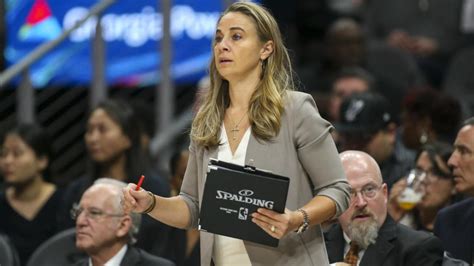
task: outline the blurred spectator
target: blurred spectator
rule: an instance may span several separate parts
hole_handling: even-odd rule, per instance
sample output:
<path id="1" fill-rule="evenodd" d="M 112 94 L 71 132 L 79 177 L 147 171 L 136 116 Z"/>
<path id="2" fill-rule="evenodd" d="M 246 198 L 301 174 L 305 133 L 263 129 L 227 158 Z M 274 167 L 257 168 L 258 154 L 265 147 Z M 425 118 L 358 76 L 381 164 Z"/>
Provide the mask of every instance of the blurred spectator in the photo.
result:
<path id="1" fill-rule="evenodd" d="M 365 58 L 366 46 L 364 34 L 361 27 L 355 21 L 348 19 L 339 19 L 329 26 L 324 39 L 321 57 L 317 57 L 311 58 L 311 49 L 306 49 L 309 54 L 303 52 L 306 61 L 300 67 L 298 71 L 302 82 L 307 90 L 318 93 L 329 94 L 331 83 L 342 68 L 347 67 L 351 67 L 362 66 Z"/>
<path id="2" fill-rule="evenodd" d="M 352 266 L 413 265 L 423 266 L 428 265 L 441 265 L 443 254 L 442 244 L 436 237 L 425 232 L 417 231 L 395 222 L 387 213 L 388 190 L 386 185 L 383 181 L 380 170 L 375 160 L 366 153 L 358 151 L 347 151 L 340 154 L 346 176 L 352 189 L 350 207 L 338 218 L 339 224 L 334 225 L 327 233 L 325 237 L 329 260 L 333 263 L 342 261 Z"/>
<path id="3" fill-rule="evenodd" d="M 326 51 L 329 59 L 328 66 L 330 69 L 339 70 L 343 67 L 348 67 L 359 66 L 363 64 L 365 59 L 367 42 L 365 34 L 359 24 L 355 20 L 342 18 L 334 22 L 328 30 L 326 38 Z"/>
<path id="4" fill-rule="evenodd" d="M 83 193 L 79 205 L 75 206 L 71 212 L 76 222 L 76 244 L 77 248 L 87 253 L 89 258 L 77 263 L 77 265 L 89 266 L 114 265 L 140 266 L 150 265 L 174 265 L 170 261 L 150 255 L 142 250 L 133 246 L 136 241 L 137 234 L 139 230 L 141 218 L 140 214 L 133 213 L 129 214 L 124 214 L 122 209 L 121 200 L 123 196 L 122 189 L 126 187 L 126 183 L 114 179 L 106 178 L 99 179 Z"/>
<path id="5" fill-rule="evenodd" d="M 70 184 L 66 191 L 63 211 L 64 215 L 63 227 L 74 227 L 74 221 L 65 218 L 68 211 L 73 205 L 79 201 L 83 193 L 96 179 L 104 176 L 130 183 L 136 183 L 141 175 L 145 175 L 143 187 L 162 196 L 169 196 L 169 188 L 161 186 L 159 180 L 150 164 L 145 151 L 142 146 L 140 139 L 142 135 L 140 126 L 133 110 L 125 101 L 109 99 L 99 104 L 89 115 L 86 132 L 84 136 L 90 162 L 87 174 L 81 177 Z M 146 215 L 143 220 L 138 238 L 137 246 L 153 254 L 162 256 L 167 247 L 167 240 L 170 227 L 160 223 Z"/>
<path id="6" fill-rule="evenodd" d="M 474 263 L 474 222 L 474 187 L 474 116 L 466 121 L 458 133 L 454 145 L 454 151 L 448 161 L 449 166 L 451 167 L 457 192 L 469 196 L 469 199 L 460 202 L 441 210 L 437 217 L 434 229 L 435 234 L 443 241 L 443 245 L 446 251 L 450 253 L 452 257 L 464 260 L 470 265 Z"/>
<path id="7" fill-rule="evenodd" d="M 396 121 L 399 121 L 399 115 L 402 101 L 407 92 L 412 88 L 415 87 L 425 86 L 426 82 L 425 78 L 423 74 L 412 56 L 405 52 L 396 48 L 391 47 L 382 42 L 370 41 L 367 50 L 368 48 L 366 67 L 376 79 L 376 86 L 377 91 L 390 100 L 393 113 Z"/>
<path id="8" fill-rule="evenodd" d="M 329 8 L 327 1 L 295 1 L 296 5 L 296 9 L 295 24 L 297 33 L 298 47 L 296 47 L 296 57 L 294 61 L 297 65 L 304 65 L 313 64 L 319 61 L 324 53 L 323 48 L 323 42 L 326 34 L 329 27 L 337 18 L 336 14 Z M 284 3 L 288 3 L 288 1 L 283 1 Z"/>
<path id="9" fill-rule="evenodd" d="M 424 145 L 416 160 L 416 168 L 425 173 L 424 189 L 425 193 L 422 199 L 412 211 L 405 211 L 399 207 L 398 198 L 405 187 L 407 183 L 406 179 L 399 180 L 392 188 L 389 195 L 389 213 L 394 220 L 418 230 L 433 231 L 436 216 L 438 211 L 454 202 L 455 200 L 454 180 L 447 163 L 453 149 L 450 144 L 439 142 L 435 142 L 432 144 Z"/>
<path id="10" fill-rule="evenodd" d="M 407 89 L 418 84 L 423 83 L 419 71 L 413 59 L 408 55 L 385 44 L 368 42 L 367 37 L 360 24 L 351 19 L 343 18 L 335 21 L 328 30 L 324 42 L 324 51 L 323 55 L 320 59 L 311 61 L 299 67 L 298 71 L 302 82 L 317 101 L 322 113 L 328 112 L 323 104 L 329 96 L 333 81 L 342 70 L 346 68 L 362 67 L 374 76 L 374 87 L 380 93 L 391 100 L 394 111 L 398 111 L 402 99 Z M 309 57 L 306 52 L 304 57 Z"/>
<path id="11" fill-rule="evenodd" d="M 351 17 L 360 21 L 360 20 L 364 19 L 363 16 L 365 9 L 365 7 L 367 0 L 328 0 L 324 1 L 327 2 L 331 10 L 332 10 L 341 16 L 346 16 Z"/>
<path id="12" fill-rule="evenodd" d="M 334 122 L 339 121 L 339 113 L 340 107 L 342 100 L 355 93 L 360 93 L 368 91 L 373 87 L 375 81 L 371 74 L 365 70 L 361 68 L 357 67 L 351 67 L 349 68 L 344 68 L 338 73 L 336 77 L 332 83 L 331 90 L 331 95 L 329 108 L 330 120 Z"/>
<path id="13" fill-rule="evenodd" d="M 450 63 L 443 85 L 443 91 L 447 94 L 452 96 L 460 102 L 464 119 L 474 115 L 474 47 L 470 47 L 460 51 L 454 56 Z M 471 1 L 473 4 L 474 9 L 474 1 Z"/>
<path id="14" fill-rule="evenodd" d="M 17 128 L 11 129 L 1 138 L 0 167 L 5 183 L 5 189 L 0 198 L 0 231 L 9 236 L 19 254 L 21 265 L 25 264 L 32 253 L 40 244 L 58 231 L 57 217 L 63 193 L 53 184 L 49 182 L 51 177 L 48 173 L 49 160 L 51 155 L 51 140 L 44 128 L 34 124 L 20 124 Z"/>
<path id="15" fill-rule="evenodd" d="M 429 88 L 427 89 L 414 90 L 407 95 L 404 100 L 402 110 L 402 136 L 403 142 L 407 148 L 419 151 L 422 146 L 427 143 L 439 140 L 449 143 L 453 143 L 454 138 L 461 121 L 461 108 L 459 102 L 453 98 L 449 96 Z"/>
<path id="16" fill-rule="evenodd" d="M 397 127 L 390 112 L 389 102 L 382 95 L 371 92 L 364 92 L 366 93 L 354 94 L 347 98 L 343 101 L 340 110 L 341 117 L 339 122 L 335 124 L 337 132 L 339 133 L 339 147 L 341 151 L 348 150 L 359 150 L 364 151 L 371 155 L 377 162 L 382 171 L 382 175 L 389 188 L 413 166 L 414 162 L 414 155 L 403 149 L 396 141 Z"/>
<path id="17" fill-rule="evenodd" d="M 368 8 L 367 24 L 371 38 L 386 41 L 389 45 L 403 50 L 413 55 L 421 68 L 425 73 L 433 86 L 439 87 L 441 83 L 447 61 L 449 58 L 461 44 L 460 25 L 460 19 L 463 0 L 420 0 L 416 1 L 410 0 L 400 0 L 396 1 L 386 0 L 380 0 L 376 1 L 370 1 Z"/>

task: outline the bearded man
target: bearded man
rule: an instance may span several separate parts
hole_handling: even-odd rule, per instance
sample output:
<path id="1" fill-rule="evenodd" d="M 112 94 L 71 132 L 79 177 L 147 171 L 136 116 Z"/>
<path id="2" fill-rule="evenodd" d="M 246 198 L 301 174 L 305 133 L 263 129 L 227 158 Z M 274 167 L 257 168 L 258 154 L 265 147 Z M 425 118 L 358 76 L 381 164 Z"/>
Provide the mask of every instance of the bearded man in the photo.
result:
<path id="1" fill-rule="evenodd" d="M 382 178 L 380 168 L 374 159 L 366 153 L 359 151 L 347 151 L 340 154 L 344 170 L 352 190 L 350 207 L 338 218 L 338 223 L 327 231 L 325 238 L 330 263 L 344 262 L 350 265 L 370 266 L 377 265 L 411 265 L 441 265 L 443 258 L 443 251 L 441 241 L 434 236 L 424 232 L 414 230 L 395 222 L 387 213 L 388 189 Z"/>

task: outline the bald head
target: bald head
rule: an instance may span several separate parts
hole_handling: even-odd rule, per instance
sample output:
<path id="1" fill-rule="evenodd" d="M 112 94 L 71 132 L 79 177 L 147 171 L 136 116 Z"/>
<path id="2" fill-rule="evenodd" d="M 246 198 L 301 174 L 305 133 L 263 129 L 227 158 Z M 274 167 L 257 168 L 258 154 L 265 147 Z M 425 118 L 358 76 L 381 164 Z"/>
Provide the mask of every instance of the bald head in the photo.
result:
<path id="1" fill-rule="evenodd" d="M 344 231 L 348 235 L 354 240 L 363 246 L 367 246 L 375 241 L 377 234 L 378 228 L 380 228 L 386 219 L 388 194 L 387 187 L 383 182 L 380 169 L 376 161 L 368 154 L 363 151 L 346 151 L 340 154 L 340 158 L 348 181 L 352 189 L 351 204 L 347 210 L 339 217 L 339 221 Z"/>
<path id="2" fill-rule="evenodd" d="M 350 183 L 350 179 L 369 173 L 376 182 L 380 184 L 384 181 L 383 180 L 380 169 L 377 163 L 370 155 L 366 153 L 361 151 L 350 150 L 341 153 L 340 157 L 344 170 Z"/>

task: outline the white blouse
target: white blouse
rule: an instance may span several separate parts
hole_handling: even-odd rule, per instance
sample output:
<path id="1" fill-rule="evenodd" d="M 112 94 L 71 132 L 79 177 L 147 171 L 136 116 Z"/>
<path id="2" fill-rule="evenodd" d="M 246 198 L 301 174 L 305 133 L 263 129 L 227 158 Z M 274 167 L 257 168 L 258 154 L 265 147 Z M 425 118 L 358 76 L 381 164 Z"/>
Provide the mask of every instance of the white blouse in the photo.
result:
<path id="1" fill-rule="evenodd" d="M 213 260 L 216 265 L 251 265 L 250 259 L 244 245 L 243 240 L 238 239 L 215 234 L 214 237 L 213 256 Z M 217 156 L 219 160 L 241 165 L 245 165 L 245 157 L 251 131 L 250 127 L 248 127 L 233 156 L 231 150 L 224 125 L 222 125 L 220 139 L 220 143 L 223 143 L 218 148 L 218 154 Z"/>

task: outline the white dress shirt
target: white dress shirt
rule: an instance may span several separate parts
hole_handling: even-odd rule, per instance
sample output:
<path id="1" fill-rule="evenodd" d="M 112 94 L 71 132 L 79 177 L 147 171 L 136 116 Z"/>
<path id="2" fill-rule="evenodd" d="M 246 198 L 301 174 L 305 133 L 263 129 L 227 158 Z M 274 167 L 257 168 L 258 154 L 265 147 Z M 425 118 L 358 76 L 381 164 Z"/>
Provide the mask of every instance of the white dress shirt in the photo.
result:
<path id="1" fill-rule="evenodd" d="M 104 266 L 119 266 L 125 255 L 128 248 L 127 244 L 126 246 L 125 244 L 117 253 L 104 264 Z M 91 258 L 89 258 L 89 266 L 93 266 Z"/>

